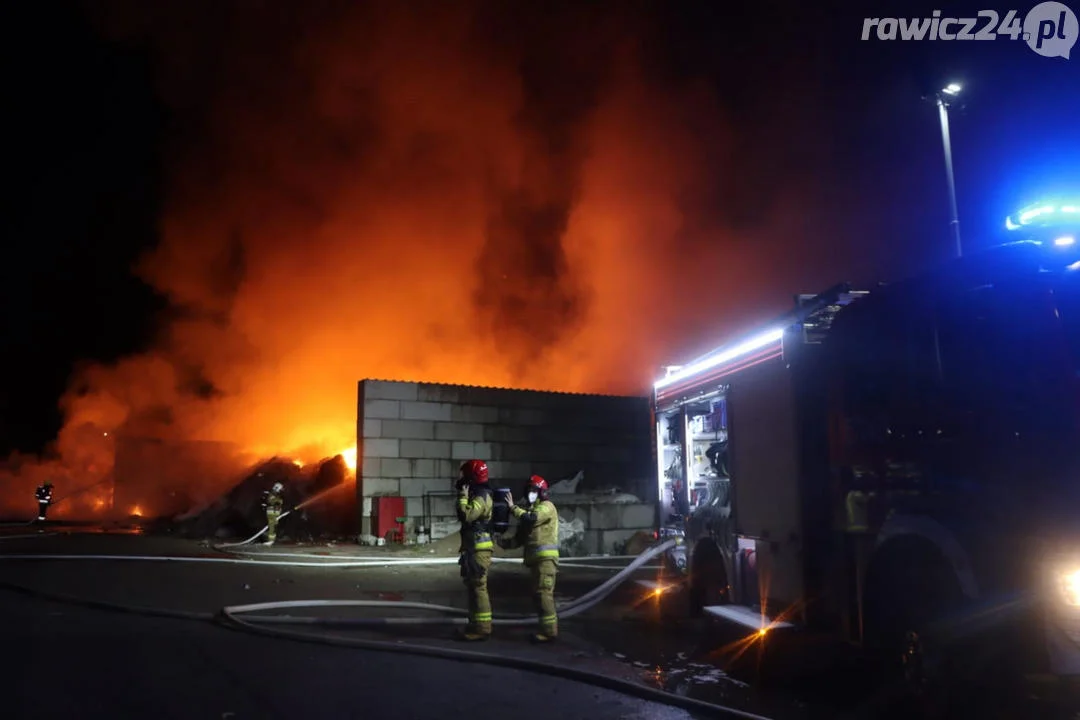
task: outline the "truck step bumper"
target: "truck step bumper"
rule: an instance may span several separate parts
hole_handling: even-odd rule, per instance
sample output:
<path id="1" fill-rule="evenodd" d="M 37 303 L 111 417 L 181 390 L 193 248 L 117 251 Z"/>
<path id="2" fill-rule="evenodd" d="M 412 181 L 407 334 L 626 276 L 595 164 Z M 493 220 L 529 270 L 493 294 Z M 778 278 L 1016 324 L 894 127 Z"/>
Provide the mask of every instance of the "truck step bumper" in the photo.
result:
<path id="1" fill-rule="evenodd" d="M 795 627 L 792 623 L 780 620 L 775 620 L 756 611 L 746 606 L 729 604 L 725 605 L 708 606 L 704 608 L 704 612 L 711 616 L 728 622 L 732 622 L 747 628 L 755 630 L 773 630 Z"/>

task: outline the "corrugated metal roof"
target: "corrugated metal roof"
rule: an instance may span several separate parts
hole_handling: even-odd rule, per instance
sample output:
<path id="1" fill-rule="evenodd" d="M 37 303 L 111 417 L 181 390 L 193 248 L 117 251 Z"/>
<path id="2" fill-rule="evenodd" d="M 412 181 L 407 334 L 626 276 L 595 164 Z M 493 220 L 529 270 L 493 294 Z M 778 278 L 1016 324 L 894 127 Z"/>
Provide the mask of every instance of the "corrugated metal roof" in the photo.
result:
<path id="1" fill-rule="evenodd" d="M 448 383 L 440 383 L 411 380 L 394 380 L 382 378 L 364 378 L 358 382 L 380 382 L 423 385 L 447 388 L 474 389 L 493 390 L 511 392 L 525 392 L 578 397 L 617 398 L 624 398 L 647 399 L 648 395 L 623 395 L 542 390 L 531 388 L 517 388 L 487 385 L 471 385 Z"/>

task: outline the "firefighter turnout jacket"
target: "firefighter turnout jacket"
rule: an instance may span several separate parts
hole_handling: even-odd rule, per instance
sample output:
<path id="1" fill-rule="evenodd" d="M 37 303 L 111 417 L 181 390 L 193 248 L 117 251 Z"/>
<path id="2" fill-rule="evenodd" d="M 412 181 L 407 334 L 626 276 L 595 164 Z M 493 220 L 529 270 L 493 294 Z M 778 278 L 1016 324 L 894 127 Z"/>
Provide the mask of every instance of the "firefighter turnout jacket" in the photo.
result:
<path id="1" fill-rule="evenodd" d="M 272 512 L 279 513 L 283 510 L 284 500 L 282 494 L 272 491 L 267 491 L 264 502 L 264 506 L 267 512 Z"/>
<path id="2" fill-rule="evenodd" d="M 510 543 L 510 547 L 524 546 L 524 561 L 526 566 L 532 566 L 543 560 L 558 561 L 559 555 L 558 535 L 559 531 L 559 517 L 555 506 L 550 500 L 540 500 L 527 509 L 516 505 L 511 510 L 520 523 L 518 532 Z"/>
<path id="3" fill-rule="evenodd" d="M 492 552 L 494 547 L 491 532 L 491 524 L 493 513 L 493 493 L 487 485 L 467 486 L 462 487 L 459 493 L 457 509 L 461 527 L 460 534 L 461 538 L 460 553 Z"/>

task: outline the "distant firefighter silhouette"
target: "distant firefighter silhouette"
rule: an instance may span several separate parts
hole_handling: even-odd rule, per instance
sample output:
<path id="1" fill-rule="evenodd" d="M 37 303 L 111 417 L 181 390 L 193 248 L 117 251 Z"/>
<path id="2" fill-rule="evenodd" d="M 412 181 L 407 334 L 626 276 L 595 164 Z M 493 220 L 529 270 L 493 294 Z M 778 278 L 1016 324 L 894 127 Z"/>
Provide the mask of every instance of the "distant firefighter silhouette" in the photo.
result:
<path id="1" fill-rule="evenodd" d="M 52 503 L 53 491 L 53 484 L 50 482 L 46 482 L 35 490 L 35 496 L 38 502 L 39 507 L 37 521 L 45 521 L 48 508 Z"/>

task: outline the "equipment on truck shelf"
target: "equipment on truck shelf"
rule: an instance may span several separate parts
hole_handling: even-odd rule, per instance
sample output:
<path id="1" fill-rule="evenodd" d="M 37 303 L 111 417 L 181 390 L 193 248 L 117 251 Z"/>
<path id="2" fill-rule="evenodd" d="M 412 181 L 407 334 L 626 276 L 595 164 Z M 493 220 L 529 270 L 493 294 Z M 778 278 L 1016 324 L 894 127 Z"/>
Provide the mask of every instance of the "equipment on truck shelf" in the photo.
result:
<path id="1" fill-rule="evenodd" d="M 1041 571 L 1050 545 L 1080 556 L 1080 374 L 1080 247 L 1063 240 L 1061 217 L 1071 205 L 1057 204 L 1054 224 L 1033 221 L 1051 212 L 1021 215 L 1017 232 L 1024 240 L 966 256 L 919 277 L 861 292 L 841 284 L 819 294 L 796 296 L 794 309 L 750 335 L 667 371 L 654 385 L 658 483 L 663 504 L 660 533 L 684 535 L 691 604 L 695 609 L 754 626 L 782 621 L 826 629 L 868 646 L 895 649 L 899 659 L 912 632 L 928 647 L 936 642 L 929 620 L 962 613 L 975 600 L 1009 607 L 1010 593 L 1047 593 L 1028 579 L 1056 588 L 1080 562 L 1054 561 Z M 1051 637 L 1073 637 L 1080 672 L 1079 601 L 1054 592 Z M 682 570 L 672 557 L 665 567 Z"/>

